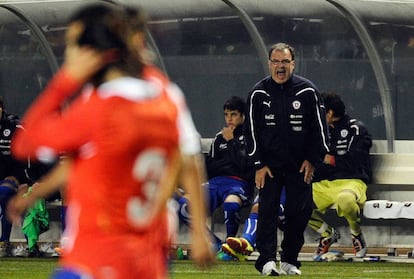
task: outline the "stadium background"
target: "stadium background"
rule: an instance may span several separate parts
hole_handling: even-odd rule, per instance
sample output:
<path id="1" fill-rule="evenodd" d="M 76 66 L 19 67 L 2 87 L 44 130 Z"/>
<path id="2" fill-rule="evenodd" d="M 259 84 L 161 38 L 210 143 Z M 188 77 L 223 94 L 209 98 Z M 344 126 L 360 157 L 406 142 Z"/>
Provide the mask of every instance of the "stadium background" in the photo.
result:
<path id="1" fill-rule="evenodd" d="M 375 179 L 368 191 L 368 199 L 381 199 L 402 201 L 414 201 L 414 147 L 414 112 L 412 108 L 414 103 L 414 0 L 291 0 L 287 1 L 277 0 L 152 0 L 128 1 L 106 1 L 124 4 L 139 3 L 148 13 L 150 20 L 147 32 L 149 44 L 155 55 L 155 61 L 184 91 L 198 129 L 206 142 L 223 126 L 221 103 L 231 95 L 246 96 L 252 85 L 267 73 L 267 48 L 275 42 L 286 41 L 296 48 L 296 72 L 314 81 L 321 91 L 334 90 L 341 94 L 346 103 L 350 114 L 366 123 L 374 139 L 373 155 Z M 90 2 L 81 0 L 0 1 L 0 94 L 4 97 L 9 111 L 21 115 L 41 90 L 62 62 L 67 16 L 80 5 Z M 409 247 L 413 246 L 412 220 L 406 219 L 382 220 L 367 220 L 363 221 L 368 247 Z M 43 236 L 44 240 L 59 240 L 59 224 L 54 222 L 50 231 Z M 347 235 L 345 223 L 333 218 L 343 236 Z M 315 246 L 315 236 L 309 231 L 306 236 L 306 245 Z M 22 241 L 22 236 L 16 228 L 13 234 L 15 241 Z M 338 245 L 350 246 L 350 239 L 343 237 Z M 184 243 L 188 240 L 184 231 L 180 240 Z M 222 228 L 217 224 L 216 229 L 220 232 Z"/>

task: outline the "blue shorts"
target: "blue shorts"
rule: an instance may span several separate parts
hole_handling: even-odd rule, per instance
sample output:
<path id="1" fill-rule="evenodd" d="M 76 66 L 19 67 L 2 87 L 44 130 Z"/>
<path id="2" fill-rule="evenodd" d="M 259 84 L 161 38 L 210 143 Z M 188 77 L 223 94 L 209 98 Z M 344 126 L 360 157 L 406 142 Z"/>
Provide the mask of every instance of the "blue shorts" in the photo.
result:
<path id="1" fill-rule="evenodd" d="M 88 278 L 92 279 L 93 277 L 89 274 L 87 274 L 81 273 L 72 269 L 62 268 L 57 268 L 51 277 L 51 279 L 81 279 Z"/>
<path id="2" fill-rule="evenodd" d="M 226 176 L 219 176 L 210 179 L 206 185 L 207 189 L 206 190 L 208 195 L 209 201 L 209 209 L 210 215 L 216 209 L 223 204 L 227 196 L 231 195 L 235 195 L 239 196 L 242 202 L 242 206 L 246 206 L 250 204 L 252 196 L 253 187 L 246 182 L 246 181 Z"/>
<path id="3" fill-rule="evenodd" d="M 0 216 L 2 216 L 2 211 L 3 213 L 6 209 L 7 204 L 9 200 L 13 197 L 16 192 L 12 189 L 8 187 L 2 186 L 0 186 Z"/>

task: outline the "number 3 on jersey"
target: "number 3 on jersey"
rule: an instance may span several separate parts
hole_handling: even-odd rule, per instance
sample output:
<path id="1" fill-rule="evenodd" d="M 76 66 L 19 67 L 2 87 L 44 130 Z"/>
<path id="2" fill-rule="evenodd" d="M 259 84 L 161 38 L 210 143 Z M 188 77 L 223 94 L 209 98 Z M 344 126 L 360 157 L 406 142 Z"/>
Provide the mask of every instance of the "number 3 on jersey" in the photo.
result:
<path id="1" fill-rule="evenodd" d="M 133 169 L 133 175 L 134 179 L 141 182 L 142 192 L 142 196 L 134 196 L 130 198 L 127 204 L 127 217 L 130 224 L 138 228 L 148 225 L 156 214 L 154 211 L 156 196 L 158 191 L 160 181 L 166 166 L 167 159 L 164 150 L 153 148 L 155 149 L 147 149 L 139 154 L 135 161 Z"/>

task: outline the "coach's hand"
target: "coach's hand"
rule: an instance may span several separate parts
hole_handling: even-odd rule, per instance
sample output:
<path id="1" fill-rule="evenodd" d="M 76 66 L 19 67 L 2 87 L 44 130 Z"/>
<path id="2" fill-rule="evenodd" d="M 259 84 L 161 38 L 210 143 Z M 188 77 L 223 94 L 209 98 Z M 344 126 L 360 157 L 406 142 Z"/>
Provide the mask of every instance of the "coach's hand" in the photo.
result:
<path id="1" fill-rule="evenodd" d="M 255 176 L 255 184 L 257 189 L 261 189 L 264 187 L 265 183 L 266 175 L 269 175 L 272 179 L 273 177 L 273 175 L 269 167 L 268 166 L 264 166 L 264 167 L 256 171 Z"/>
<path id="2" fill-rule="evenodd" d="M 315 168 L 314 167 L 309 161 L 305 160 L 304 160 L 302 164 L 300 169 L 300 173 L 304 173 L 304 182 L 308 184 L 310 184 L 311 183 L 313 179 L 314 173 Z"/>

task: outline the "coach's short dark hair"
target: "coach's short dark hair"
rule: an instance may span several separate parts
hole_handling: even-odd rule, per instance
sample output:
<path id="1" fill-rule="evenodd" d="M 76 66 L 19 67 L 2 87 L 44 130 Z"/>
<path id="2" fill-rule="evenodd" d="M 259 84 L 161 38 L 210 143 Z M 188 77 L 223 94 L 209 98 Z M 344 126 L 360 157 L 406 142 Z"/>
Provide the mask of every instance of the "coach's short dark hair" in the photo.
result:
<path id="1" fill-rule="evenodd" d="M 272 45 L 270 49 L 269 48 L 268 56 L 269 60 L 270 60 L 272 52 L 275 50 L 280 51 L 284 51 L 282 50 L 287 49 L 289 50 L 291 54 L 292 60 L 295 60 L 295 52 L 293 47 L 286 43 L 277 43 L 273 45 Z"/>

